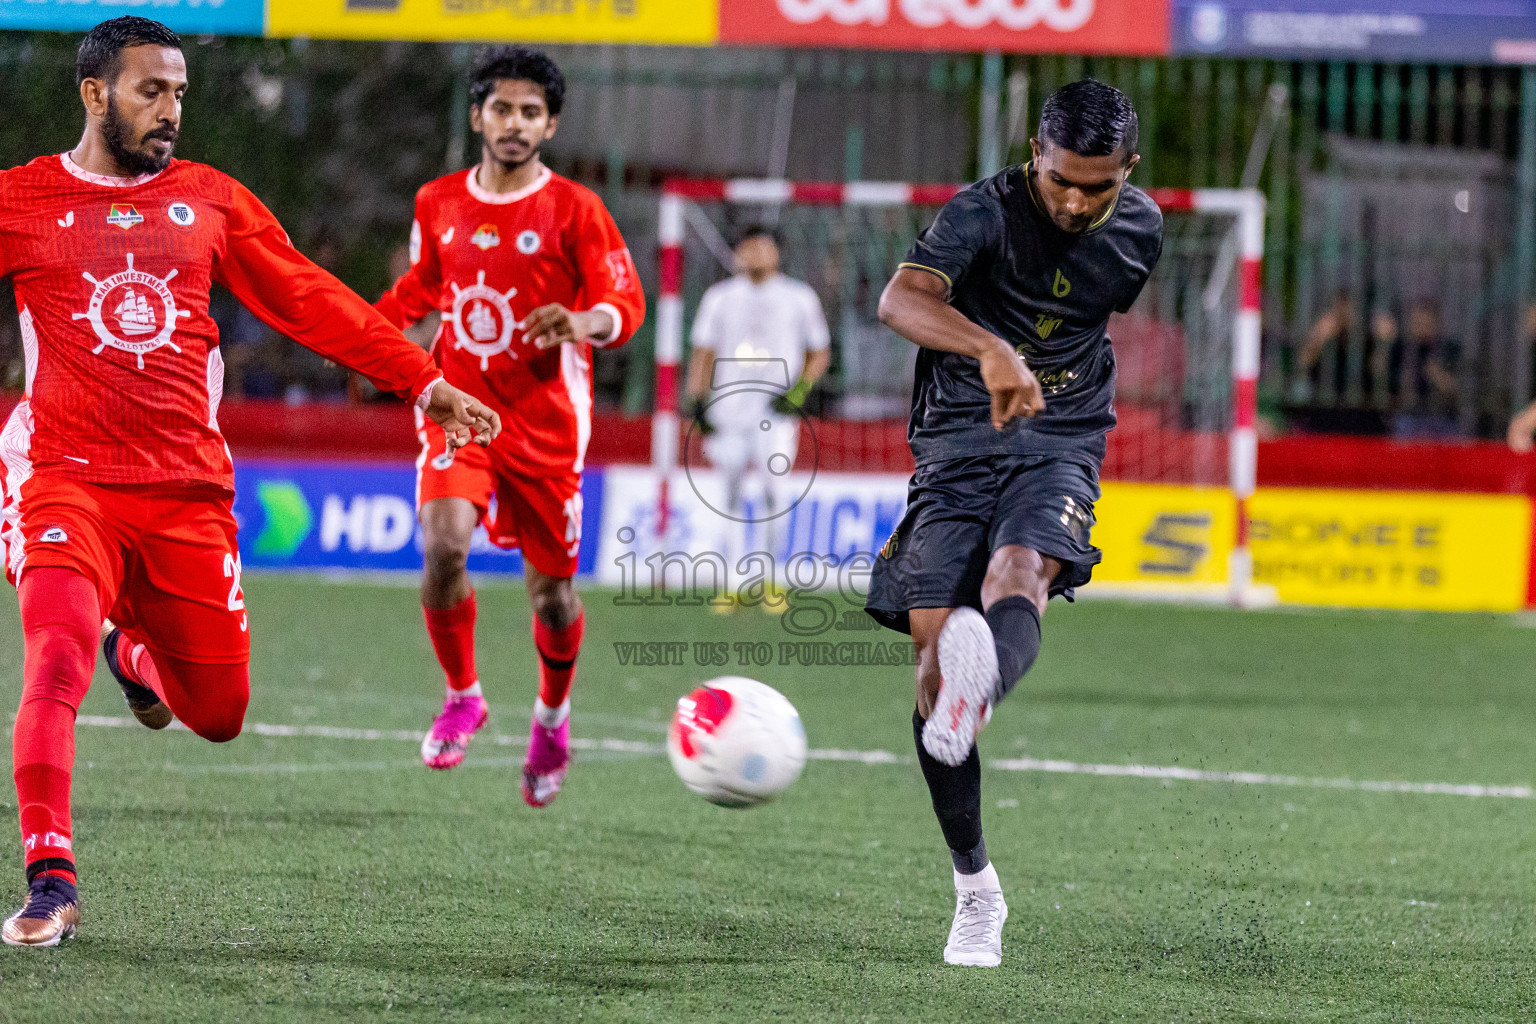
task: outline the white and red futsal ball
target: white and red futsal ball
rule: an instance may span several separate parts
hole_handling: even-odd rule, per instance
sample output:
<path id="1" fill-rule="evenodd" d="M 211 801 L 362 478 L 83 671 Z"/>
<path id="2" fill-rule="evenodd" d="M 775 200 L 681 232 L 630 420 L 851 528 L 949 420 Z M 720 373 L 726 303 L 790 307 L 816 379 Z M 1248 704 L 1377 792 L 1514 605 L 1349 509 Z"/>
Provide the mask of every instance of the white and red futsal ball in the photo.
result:
<path id="1" fill-rule="evenodd" d="M 771 800 L 797 779 L 805 764 L 807 747 L 804 729 L 795 707 L 781 693 L 761 682 L 739 676 L 724 676 L 709 681 L 679 700 L 668 734 L 668 751 L 674 771 L 688 788 L 710 802 L 727 807 L 748 807 Z"/>

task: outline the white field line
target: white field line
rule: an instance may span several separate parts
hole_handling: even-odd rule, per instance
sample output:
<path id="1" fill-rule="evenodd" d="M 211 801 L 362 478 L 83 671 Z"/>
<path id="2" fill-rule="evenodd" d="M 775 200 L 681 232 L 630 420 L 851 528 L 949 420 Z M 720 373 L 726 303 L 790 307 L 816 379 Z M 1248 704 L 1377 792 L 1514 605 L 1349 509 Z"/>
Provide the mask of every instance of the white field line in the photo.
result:
<path id="1" fill-rule="evenodd" d="M 1157 779 L 1164 780 L 1376 792 L 1509 799 L 1536 799 L 1536 788 L 1529 786 L 1500 786 L 1427 782 L 1379 781 L 1232 771 L 1210 771 L 1183 767 L 1124 764 L 1099 764 L 1029 758 L 989 760 L 989 768 L 1004 771 Z M 343 740 L 421 742 L 425 734 L 421 731 L 364 729 L 316 725 L 277 725 L 247 722 L 244 730 L 266 737 L 304 737 Z M 665 743 L 608 738 L 573 738 L 570 743 L 575 750 L 653 756 L 666 753 Z M 808 750 L 808 760 L 876 765 L 908 763 L 913 759 L 884 750 L 863 751 L 831 748 Z M 233 765 L 221 770 L 240 771 L 370 770 L 394 766 L 394 762 L 366 762 L 349 765 Z M 79 715 L 77 725 L 104 728 L 140 728 L 138 721 L 129 717 Z M 526 737 L 496 734 L 482 740 L 498 746 L 525 748 Z M 187 729 L 180 721 L 173 721 L 169 729 Z M 498 757 L 496 765 L 513 760 Z"/>

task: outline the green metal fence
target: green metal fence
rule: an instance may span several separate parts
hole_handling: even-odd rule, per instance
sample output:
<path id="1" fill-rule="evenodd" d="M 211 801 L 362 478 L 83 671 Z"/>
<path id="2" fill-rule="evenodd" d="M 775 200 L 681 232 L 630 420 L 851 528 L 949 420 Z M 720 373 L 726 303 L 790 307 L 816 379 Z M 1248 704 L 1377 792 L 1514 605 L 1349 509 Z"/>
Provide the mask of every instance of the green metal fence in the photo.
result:
<path id="1" fill-rule="evenodd" d="M 1135 179 L 1145 186 L 1232 186 L 1254 177 L 1271 199 L 1267 255 L 1264 393 L 1269 414 L 1292 423 L 1386 431 L 1412 404 L 1391 374 L 1423 374 L 1402 343 L 1395 358 L 1370 329 L 1379 312 L 1395 317 L 1402 336 L 1415 306 L 1435 301 L 1446 340 L 1455 342 L 1453 432 L 1487 432 L 1531 394 L 1530 342 L 1525 321 L 1536 270 L 1536 69 L 1195 59 L 1124 59 L 852 51 L 571 46 L 551 48 L 571 80 L 567 111 L 548 155 L 555 168 L 599 189 L 627 231 L 645 274 L 654 237 L 655 187 L 666 174 L 929 181 L 967 180 L 998 161 L 1022 159 L 1043 98 L 1063 83 L 1090 74 L 1125 89 L 1142 113 L 1142 160 Z M 416 186 L 473 158 L 474 140 L 465 129 L 464 75 L 472 50 L 460 45 L 198 39 L 187 46 L 192 79 L 181 151 L 237 174 L 271 204 L 304 248 L 325 252 L 345 278 L 366 295 L 385 286 L 389 253 L 405 239 Z M 73 36 L 0 32 L 0 166 L 71 146 L 81 120 L 72 79 Z M 648 400 L 647 338 L 604 361 L 599 383 L 603 398 L 641 408 Z M 1351 308 L 1318 357 L 1306 345 L 1343 294 Z M 17 344 L 10 317 L 0 327 L 0 360 Z"/>

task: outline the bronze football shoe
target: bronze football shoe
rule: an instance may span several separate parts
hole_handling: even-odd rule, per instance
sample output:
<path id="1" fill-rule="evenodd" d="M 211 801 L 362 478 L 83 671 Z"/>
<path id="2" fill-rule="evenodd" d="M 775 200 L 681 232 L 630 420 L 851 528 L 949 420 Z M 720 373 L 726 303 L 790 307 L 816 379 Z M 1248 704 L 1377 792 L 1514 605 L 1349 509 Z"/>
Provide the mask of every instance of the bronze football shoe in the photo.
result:
<path id="1" fill-rule="evenodd" d="M 127 641 L 122 631 L 107 621 L 103 627 L 102 649 L 107 668 L 119 685 L 129 708 L 137 720 L 150 729 L 165 729 L 173 720 L 174 716 L 169 708 L 152 689 L 137 682 L 128 676 L 119 660 L 119 652 Z"/>
<path id="2" fill-rule="evenodd" d="M 75 935 L 80 916 L 76 886 L 62 879 L 44 874 L 33 879 L 29 884 L 29 892 L 23 907 L 0 926 L 0 937 L 8 946 L 56 946 L 64 939 Z"/>

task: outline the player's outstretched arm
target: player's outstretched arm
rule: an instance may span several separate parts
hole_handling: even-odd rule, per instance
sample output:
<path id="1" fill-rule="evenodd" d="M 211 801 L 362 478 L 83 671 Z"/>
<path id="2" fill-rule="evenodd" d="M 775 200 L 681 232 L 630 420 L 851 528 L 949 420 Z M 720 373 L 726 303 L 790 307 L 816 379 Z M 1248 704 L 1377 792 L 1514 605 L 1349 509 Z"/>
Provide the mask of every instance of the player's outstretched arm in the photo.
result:
<path id="1" fill-rule="evenodd" d="M 1032 417 L 1045 409 L 1042 388 L 1019 354 L 1004 341 L 974 323 L 948 304 L 948 284 L 935 273 L 905 266 L 897 271 L 883 292 L 879 305 L 879 319 L 895 332 L 922 347 L 969 356 L 979 361 L 983 381 L 991 397 L 991 414 L 993 427 L 999 431 L 1016 416 Z"/>
<path id="2" fill-rule="evenodd" d="M 428 410 L 438 388 L 433 386 L 443 375 L 429 355 L 408 340 L 377 311 L 334 277 L 297 252 L 273 215 L 244 187 L 231 180 L 231 204 L 227 219 L 225 251 L 214 268 L 214 279 L 225 286 L 261 321 L 342 366 L 361 373 L 382 390 L 392 391 Z"/>

